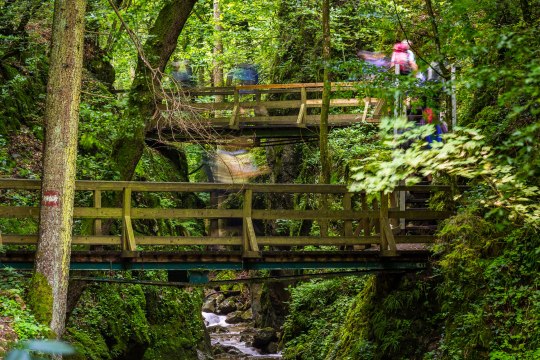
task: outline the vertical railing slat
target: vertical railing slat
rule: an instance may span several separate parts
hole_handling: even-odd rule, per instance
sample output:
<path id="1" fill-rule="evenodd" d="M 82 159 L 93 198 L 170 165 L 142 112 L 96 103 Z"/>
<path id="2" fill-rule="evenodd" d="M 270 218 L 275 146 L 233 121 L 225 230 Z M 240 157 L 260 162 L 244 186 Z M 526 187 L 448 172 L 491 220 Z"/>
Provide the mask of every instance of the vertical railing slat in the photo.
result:
<path id="1" fill-rule="evenodd" d="M 101 194 L 102 196 L 101 190 L 94 190 L 94 208 L 99 209 L 102 207 L 102 199 Z M 100 219 L 94 219 L 93 228 L 93 234 L 96 235 L 102 235 L 102 220 Z"/>
<path id="2" fill-rule="evenodd" d="M 388 195 L 381 191 L 380 198 L 379 222 L 380 234 L 380 250 L 383 255 L 387 252 L 388 244 L 384 229 L 385 224 L 384 220 L 388 218 Z"/>
<path id="3" fill-rule="evenodd" d="M 240 110 L 239 99 L 239 92 L 238 87 L 235 87 L 234 94 L 234 104 L 232 114 L 229 123 L 229 127 L 232 129 L 238 129 L 239 127 L 239 114 Z"/>
<path id="4" fill-rule="evenodd" d="M 352 193 L 348 192 L 344 194 L 343 199 L 343 206 L 345 211 L 351 211 L 352 209 Z M 353 235 L 353 227 L 352 220 L 345 220 L 344 225 L 344 233 L 345 237 L 352 237 Z"/>

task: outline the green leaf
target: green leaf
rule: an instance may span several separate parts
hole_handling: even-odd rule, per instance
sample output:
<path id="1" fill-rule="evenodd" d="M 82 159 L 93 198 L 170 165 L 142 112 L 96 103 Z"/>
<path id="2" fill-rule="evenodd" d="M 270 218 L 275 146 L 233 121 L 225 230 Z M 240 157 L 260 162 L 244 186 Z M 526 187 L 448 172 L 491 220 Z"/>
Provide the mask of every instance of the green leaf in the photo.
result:
<path id="1" fill-rule="evenodd" d="M 5 359 L 6 360 L 31 360 L 31 358 L 29 354 L 26 350 L 14 350 L 10 352 L 9 352 Z"/>
<path id="2" fill-rule="evenodd" d="M 30 340 L 32 341 L 27 341 L 23 343 L 24 347 L 30 350 L 36 351 L 49 354 L 69 355 L 75 353 L 75 349 L 70 345 L 66 343 L 60 341 L 50 340 Z"/>

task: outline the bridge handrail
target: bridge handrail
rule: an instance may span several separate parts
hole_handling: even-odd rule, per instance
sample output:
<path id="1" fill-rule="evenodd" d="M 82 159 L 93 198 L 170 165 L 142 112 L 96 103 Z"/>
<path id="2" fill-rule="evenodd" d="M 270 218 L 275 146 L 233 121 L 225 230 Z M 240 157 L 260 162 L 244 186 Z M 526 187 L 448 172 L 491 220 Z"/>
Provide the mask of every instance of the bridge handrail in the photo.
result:
<path id="1" fill-rule="evenodd" d="M 211 183 L 171 182 L 116 181 L 102 180 L 76 180 L 75 185 L 75 190 L 80 191 L 90 191 L 94 190 L 109 191 L 121 191 L 126 188 L 130 188 L 134 191 L 141 192 L 201 192 L 221 190 L 226 191 L 240 191 L 248 189 L 258 193 L 299 193 L 342 194 L 350 192 L 346 185 L 336 184 L 295 184 L 291 183 L 269 184 L 259 184 L 255 183 L 243 184 Z M 4 178 L 0 180 L 0 189 L 35 190 L 41 190 L 41 180 L 35 179 L 26 179 Z M 453 187 L 446 185 L 400 185 L 395 188 L 398 191 L 450 191 Z M 465 186 L 459 186 L 460 190 Z"/>
<path id="2" fill-rule="evenodd" d="M 304 88 L 311 92 L 321 92 L 324 87 L 324 83 L 320 82 L 315 82 L 311 83 L 297 83 L 275 84 L 240 85 L 219 87 L 201 87 L 179 88 L 178 90 L 192 96 L 205 95 L 233 95 L 236 90 L 257 90 L 269 92 L 281 92 L 282 90 L 285 92 L 299 92 Z M 364 81 L 360 82 L 332 82 L 331 87 L 332 91 L 343 90 L 353 90 L 359 87 L 363 84 L 367 84 L 367 82 Z M 171 93 L 178 93 L 178 91 L 172 90 Z"/>
<path id="3" fill-rule="evenodd" d="M 90 207 L 74 207 L 74 218 L 92 219 L 94 223 L 93 235 L 74 237 L 73 244 L 98 245 L 120 245 L 127 255 L 137 254 L 137 245 L 241 245 L 245 257 L 256 257 L 260 255 L 260 246 L 332 245 L 339 246 L 356 246 L 364 244 L 378 244 L 382 255 L 397 255 L 397 244 L 405 242 L 422 243 L 433 241 L 431 236 L 395 236 L 390 225 L 390 219 L 397 218 L 420 219 L 445 219 L 453 213 L 447 212 L 389 208 L 389 195 L 381 192 L 379 201 L 374 201 L 371 210 L 367 204 L 366 194 L 360 193 L 361 210 L 354 210 L 353 195 L 344 185 L 266 184 L 237 184 L 149 182 L 126 182 L 78 180 L 76 184 L 76 191 L 92 191 L 94 204 Z M 239 236 L 209 236 L 201 237 L 179 236 L 157 237 L 135 235 L 132 223 L 132 219 L 171 219 L 242 219 L 243 234 Z M 243 196 L 243 206 L 239 209 L 222 209 L 144 208 L 132 206 L 132 192 L 228 192 L 237 192 Z M 326 224 L 330 221 L 343 221 L 343 236 L 336 237 L 329 236 L 322 226 L 320 237 L 285 237 L 257 236 L 254 229 L 253 220 L 271 221 L 280 219 L 295 220 L 315 220 L 321 224 Z M 317 194 L 322 197 L 333 195 L 342 196 L 342 209 L 324 208 L 326 201 L 322 201 L 323 208 L 312 210 L 253 209 L 253 193 L 274 193 Z M 33 206 L 0 206 L 0 218 L 39 218 L 39 208 Z M 9 179 L 0 179 L 0 189 L 33 190 L 41 190 L 41 180 Z M 104 236 L 101 232 L 101 219 L 122 219 L 122 236 Z M 37 242 L 37 235 L 21 235 L 3 234 L 4 244 L 28 245 Z M 102 207 L 101 199 L 102 191 L 113 191 L 122 193 L 122 205 L 111 207 Z M 421 186 L 409 187 L 403 186 L 398 189 L 405 191 L 413 189 L 424 191 L 451 191 L 449 186 Z M 355 231 L 353 224 L 354 220 L 358 222 Z"/>
<path id="4" fill-rule="evenodd" d="M 173 116 L 185 112 L 185 108 L 177 107 L 177 102 L 172 100 L 182 94 L 186 97 L 183 102 L 190 101 L 189 109 L 194 114 L 199 114 L 195 118 L 214 128 L 238 130 L 242 128 L 266 127 L 270 126 L 302 128 L 319 126 L 321 116 L 308 110 L 322 108 L 322 101 L 319 96 L 324 87 L 324 83 L 292 83 L 290 84 L 273 84 L 241 85 L 226 87 L 181 88 L 170 91 L 168 99 L 157 105 L 164 117 Z M 330 100 L 330 107 L 340 109 L 339 114 L 330 114 L 328 121 L 329 126 L 345 126 L 360 122 L 378 122 L 384 104 L 383 100 L 370 97 L 347 96 Z M 331 86 L 331 91 L 352 91 L 357 93 L 366 82 L 333 82 Z M 264 94 L 285 94 L 296 95 L 279 99 L 273 98 L 261 99 Z M 199 96 L 222 96 L 220 98 L 198 100 Z M 291 114 L 291 109 L 298 109 L 298 114 Z M 254 109 L 252 115 L 247 109 Z M 271 112 L 267 110 L 281 110 L 277 112 Z"/>

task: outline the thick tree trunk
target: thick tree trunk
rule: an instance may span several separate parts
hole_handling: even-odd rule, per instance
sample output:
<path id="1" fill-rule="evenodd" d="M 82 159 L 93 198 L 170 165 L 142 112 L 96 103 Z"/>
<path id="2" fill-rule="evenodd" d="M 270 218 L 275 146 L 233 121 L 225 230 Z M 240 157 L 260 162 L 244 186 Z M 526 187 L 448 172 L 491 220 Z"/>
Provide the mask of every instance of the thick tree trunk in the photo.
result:
<path id="1" fill-rule="evenodd" d="M 323 32 L 323 52 L 324 72 L 323 77 L 324 85 L 322 99 L 322 103 L 320 123 L 320 147 L 321 169 L 321 183 L 327 184 L 330 183 L 330 167 L 328 147 L 328 119 L 330 99 L 331 85 L 329 79 L 330 53 L 330 35 L 329 14 L 330 10 L 329 5 L 329 0 L 323 0 L 322 22 Z"/>
<path id="2" fill-rule="evenodd" d="M 173 0 L 167 2 L 159 13 L 149 34 L 149 39 L 143 47 L 145 57 L 153 69 L 159 70 L 155 73 L 151 71 L 140 57 L 138 63 L 135 78 L 129 96 L 128 108 L 125 112 L 126 117 L 130 119 L 129 128 L 125 129 L 123 137 L 116 142 L 113 151 L 113 158 L 117 165 L 122 180 L 131 180 L 143 152 L 146 132 L 154 126 L 153 121 L 156 117 L 156 100 L 160 99 L 160 83 L 161 75 L 177 45 L 178 38 L 197 0 Z"/>
<path id="3" fill-rule="evenodd" d="M 29 302 L 39 320 L 50 325 L 58 338 L 64 332 L 69 271 L 77 148 L 77 137 L 83 54 L 85 0 L 55 0 L 52 41 L 46 103 L 45 118 L 46 125 L 43 166 L 42 195 L 39 238 L 36 255 L 32 287 L 30 291 Z"/>

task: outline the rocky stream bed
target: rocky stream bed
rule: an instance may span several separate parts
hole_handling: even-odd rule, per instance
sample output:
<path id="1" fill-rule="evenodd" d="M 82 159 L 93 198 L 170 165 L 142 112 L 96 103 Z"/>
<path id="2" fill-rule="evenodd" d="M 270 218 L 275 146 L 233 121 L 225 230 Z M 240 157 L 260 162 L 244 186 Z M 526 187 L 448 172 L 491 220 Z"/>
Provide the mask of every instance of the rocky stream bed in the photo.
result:
<path id="1" fill-rule="evenodd" d="M 215 293 L 207 296 L 202 311 L 203 318 L 210 337 L 215 360 L 236 359 L 255 359 L 259 360 L 274 359 L 282 359 L 281 355 L 278 351 L 278 334 L 274 328 L 255 328 L 250 303 L 236 296 L 226 296 L 223 294 Z"/>

